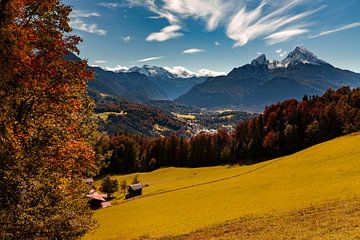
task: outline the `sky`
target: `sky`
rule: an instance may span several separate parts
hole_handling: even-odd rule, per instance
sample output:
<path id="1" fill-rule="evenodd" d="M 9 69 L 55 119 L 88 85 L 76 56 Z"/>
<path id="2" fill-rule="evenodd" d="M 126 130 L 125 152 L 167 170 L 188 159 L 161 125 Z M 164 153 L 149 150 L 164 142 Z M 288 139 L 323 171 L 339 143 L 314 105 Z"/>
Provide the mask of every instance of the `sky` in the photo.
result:
<path id="1" fill-rule="evenodd" d="M 197 0 L 62 0 L 66 4 L 70 5 L 74 8 L 70 18 L 73 34 L 81 36 L 83 40 L 79 47 L 81 52 L 80 56 L 88 60 L 90 65 L 97 66 L 110 70 L 126 69 L 132 66 L 153 65 L 165 67 L 173 71 L 185 69 L 198 74 L 220 75 L 249 62 L 260 54 L 266 54 L 268 59 L 281 60 L 298 45 L 304 46 L 322 59 L 337 67 L 354 71 L 360 73 L 360 0 Z"/>

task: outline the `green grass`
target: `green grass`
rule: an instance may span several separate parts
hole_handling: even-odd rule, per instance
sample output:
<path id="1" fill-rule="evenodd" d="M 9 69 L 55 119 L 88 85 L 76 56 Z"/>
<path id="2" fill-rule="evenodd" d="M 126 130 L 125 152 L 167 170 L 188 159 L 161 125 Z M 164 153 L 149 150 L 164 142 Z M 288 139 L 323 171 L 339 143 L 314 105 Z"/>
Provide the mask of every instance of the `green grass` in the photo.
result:
<path id="1" fill-rule="evenodd" d="M 171 168 L 161 169 L 155 172 L 139 174 L 140 181 L 150 186 L 144 189 L 144 197 L 129 201 L 117 200 L 114 207 L 97 211 L 94 215 L 99 223 L 99 228 L 85 237 L 85 239 L 130 239 L 145 236 L 159 237 L 169 235 L 185 234 L 200 229 L 223 223 L 232 220 L 244 217 L 284 213 L 322 204 L 330 201 L 350 199 L 355 196 L 360 196 L 360 135 L 357 134 L 340 138 L 320 144 L 295 154 L 270 161 L 250 166 L 232 167 L 225 166 L 193 169 Z M 129 183 L 135 174 L 124 176 L 116 176 L 118 180 L 126 179 Z"/>

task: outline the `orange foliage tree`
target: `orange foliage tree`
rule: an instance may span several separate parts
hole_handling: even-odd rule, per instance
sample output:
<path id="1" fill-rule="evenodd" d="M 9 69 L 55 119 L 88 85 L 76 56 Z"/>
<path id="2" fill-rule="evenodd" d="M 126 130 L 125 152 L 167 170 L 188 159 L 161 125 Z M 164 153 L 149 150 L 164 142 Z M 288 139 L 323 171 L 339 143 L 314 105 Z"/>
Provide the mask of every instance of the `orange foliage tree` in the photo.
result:
<path id="1" fill-rule="evenodd" d="M 93 102 L 87 97 L 87 80 L 92 79 L 92 73 L 88 71 L 86 61 L 68 61 L 63 57 L 71 52 L 78 53 L 77 44 L 82 40 L 78 37 L 68 35 L 71 30 L 69 19 L 70 7 L 63 4 L 58 0 L 0 0 L 0 221 L 1 229 L 0 238 L 11 239 L 74 239 L 84 234 L 97 224 L 92 220 L 84 197 L 87 190 L 82 182 L 82 178 L 96 174 L 103 159 L 100 142 L 102 137 L 97 132 L 97 126 L 92 117 Z"/>

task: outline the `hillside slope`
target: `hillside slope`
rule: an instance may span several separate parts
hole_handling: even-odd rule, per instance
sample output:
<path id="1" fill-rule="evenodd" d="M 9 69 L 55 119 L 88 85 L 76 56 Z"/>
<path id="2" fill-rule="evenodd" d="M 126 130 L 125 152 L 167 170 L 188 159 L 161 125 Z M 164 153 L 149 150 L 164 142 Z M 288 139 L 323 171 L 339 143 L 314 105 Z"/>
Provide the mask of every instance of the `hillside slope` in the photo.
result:
<path id="1" fill-rule="evenodd" d="M 99 222 L 100 226 L 96 231 L 87 235 L 84 239 L 130 239 L 145 236 L 159 237 L 169 235 L 185 234 L 195 230 L 226 222 L 231 220 L 249 216 L 259 216 L 289 212 L 318 205 L 337 200 L 346 200 L 360 195 L 360 133 L 339 138 L 323 143 L 289 156 L 250 166 L 232 167 L 227 166 L 192 169 L 184 169 L 168 168 L 149 173 L 140 174 L 139 178 L 142 183 L 150 185 L 144 189 L 143 197 L 125 202 L 120 199 L 116 206 L 95 212 L 95 217 Z M 118 176 L 118 180 L 125 178 L 129 183 L 134 175 Z"/>

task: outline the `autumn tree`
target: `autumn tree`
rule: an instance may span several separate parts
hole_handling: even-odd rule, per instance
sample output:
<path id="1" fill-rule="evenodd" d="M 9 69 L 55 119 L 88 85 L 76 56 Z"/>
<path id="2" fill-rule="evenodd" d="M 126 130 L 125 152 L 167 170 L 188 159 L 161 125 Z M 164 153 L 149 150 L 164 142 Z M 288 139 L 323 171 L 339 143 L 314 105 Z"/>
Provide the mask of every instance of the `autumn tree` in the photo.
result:
<path id="1" fill-rule="evenodd" d="M 81 39 L 75 36 L 70 36 L 69 15 L 71 8 L 63 4 L 58 0 L 0 0 L 0 173 L 0 239 L 76 239 L 95 226 L 85 198 L 86 188 L 81 180 L 85 177 L 94 175 L 98 172 L 100 164 L 103 160 L 102 147 L 99 143 L 102 138 L 96 131 L 97 126 L 92 115 L 93 102 L 87 97 L 87 80 L 92 79 L 92 73 L 87 70 L 87 63 L 83 61 L 70 61 L 63 57 L 71 52 L 78 53 L 77 45 Z"/>

